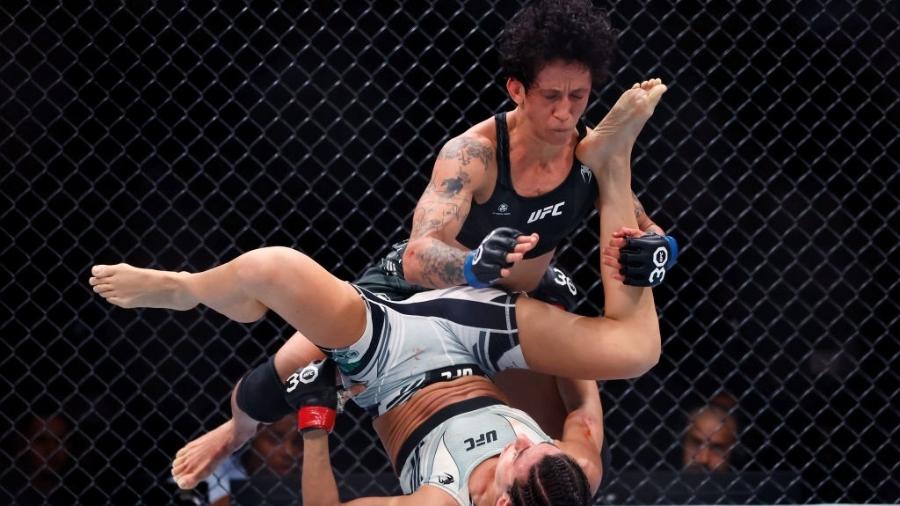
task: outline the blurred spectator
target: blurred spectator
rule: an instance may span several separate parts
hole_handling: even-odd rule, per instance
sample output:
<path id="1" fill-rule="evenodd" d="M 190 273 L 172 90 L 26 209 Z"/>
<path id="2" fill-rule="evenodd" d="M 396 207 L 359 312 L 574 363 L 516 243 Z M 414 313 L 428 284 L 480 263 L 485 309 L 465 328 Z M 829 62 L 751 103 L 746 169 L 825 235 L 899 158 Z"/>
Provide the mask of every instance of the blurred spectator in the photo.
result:
<path id="1" fill-rule="evenodd" d="M 18 425 L 16 431 L 8 445 L 15 464 L 15 472 L 4 473 L 3 493 L 1 497 L 13 504 L 25 505 L 38 504 L 71 504 L 75 497 L 63 477 L 71 466 L 72 460 L 67 437 L 71 428 L 70 422 L 58 413 L 44 417 L 29 413 Z"/>
<path id="2" fill-rule="evenodd" d="M 302 457 L 302 436 L 297 432 L 295 415 L 291 414 L 277 422 L 265 427 L 252 439 L 250 444 L 244 451 L 237 453 L 222 463 L 207 480 L 209 501 L 212 506 L 233 506 L 237 503 L 244 504 L 241 500 L 231 502 L 233 496 L 246 496 L 250 494 L 256 494 L 268 504 L 280 503 L 275 495 L 292 504 L 298 504 L 300 495 L 299 487 L 300 475 L 299 467 Z M 242 487 L 256 488 L 252 491 L 245 490 L 241 491 L 234 485 L 239 482 Z"/>
<path id="3" fill-rule="evenodd" d="M 713 397 L 708 404 L 690 412 L 682 449 L 682 461 L 685 471 L 727 472 L 731 470 L 733 456 L 738 442 L 739 426 L 734 411 L 737 402 L 730 394 L 720 393 Z"/>

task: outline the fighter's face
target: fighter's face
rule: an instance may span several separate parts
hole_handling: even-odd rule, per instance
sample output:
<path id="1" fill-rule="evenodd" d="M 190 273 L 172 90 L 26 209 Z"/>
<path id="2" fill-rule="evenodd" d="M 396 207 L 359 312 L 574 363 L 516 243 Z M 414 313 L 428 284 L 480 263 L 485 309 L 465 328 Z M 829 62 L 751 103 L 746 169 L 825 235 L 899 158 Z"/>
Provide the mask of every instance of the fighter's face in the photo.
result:
<path id="1" fill-rule="evenodd" d="M 524 91 L 524 97 L 521 106 L 534 128 L 537 135 L 547 142 L 553 144 L 562 144 L 570 141 L 578 121 L 585 111 L 590 96 L 592 81 L 589 69 L 579 64 L 556 61 L 548 64 L 540 71 L 529 89 Z"/>
<path id="2" fill-rule="evenodd" d="M 536 444 L 523 435 L 519 435 L 516 440 L 505 447 L 500 454 L 495 473 L 495 485 L 498 492 L 503 493 L 510 489 L 516 481 L 522 482 L 527 481 L 530 469 L 546 456 L 562 453 L 560 449 L 551 443 L 540 443 Z"/>

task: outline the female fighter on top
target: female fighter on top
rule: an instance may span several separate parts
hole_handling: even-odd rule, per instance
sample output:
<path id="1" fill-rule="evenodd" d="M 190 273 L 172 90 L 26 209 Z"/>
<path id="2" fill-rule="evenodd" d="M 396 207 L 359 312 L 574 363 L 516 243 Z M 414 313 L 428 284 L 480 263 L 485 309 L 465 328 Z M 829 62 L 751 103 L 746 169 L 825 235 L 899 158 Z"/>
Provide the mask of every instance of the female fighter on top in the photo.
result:
<path id="1" fill-rule="evenodd" d="M 642 374 L 659 360 L 660 336 L 651 289 L 623 285 L 618 279 L 619 249 L 637 232 L 632 198 L 630 160 L 632 144 L 666 88 L 657 80 L 650 80 L 625 92 L 595 132 L 580 143 L 575 153 L 598 181 L 601 243 L 608 243 L 601 268 L 605 300 L 604 317 L 583 317 L 560 311 L 547 303 L 492 288 L 456 287 L 420 293 L 400 302 L 391 302 L 336 278 L 304 254 L 287 248 L 273 247 L 250 251 L 223 265 L 196 274 L 137 268 L 126 264 L 94 266 L 89 284 L 110 303 L 126 308 L 151 307 L 187 310 L 203 304 L 236 321 L 253 322 L 271 308 L 330 357 L 359 391 L 355 402 L 378 413 L 378 432 L 399 470 L 406 497 L 362 499 L 359 504 L 504 504 L 519 496 L 513 487 L 530 486 L 534 475 L 539 492 L 561 481 L 561 474 L 588 481 L 591 490 L 599 486 L 600 470 L 595 431 L 599 426 L 582 418 L 571 431 L 568 422 L 559 444 L 533 444 L 534 450 L 520 449 L 527 443 L 552 442 L 526 414 L 502 405 L 502 394 L 483 376 L 466 376 L 422 388 L 430 371 L 471 364 L 490 375 L 509 368 L 525 368 L 546 374 L 577 379 L 626 378 Z M 509 234 L 507 261 L 514 264 L 537 245 L 538 236 Z M 302 428 L 328 429 L 330 416 L 314 407 Z M 300 371 L 298 382 L 314 384 L 318 365 L 307 373 Z M 303 405 L 317 404 L 314 394 L 304 396 L 302 385 L 297 391 Z M 564 452 L 576 464 L 563 470 L 556 462 Z M 470 432 L 485 423 L 494 431 L 476 436 Z M 479 264 L 486 237 L 471 263 Z M 457 437 L 455 448 L 445 446 L 449 436 Z"/>
<path id="2" fill-rule="evenodd" d="M 554 253 L 596 207 L 597 181 L 586 166 L 602 142 L 585 143 L 578 159 L 573 153 L 582 136 L 604 139 L 604 130 L 616 129 L 614 122 L 604 121 L 596 130 L 586 130 L 581 120 L 595 85 L 605 80 L 615 40 L 607 15 L 588 0 L 545 0 L 532 2 L 515 16 L 505 28 L 497 46 L 513 109 L 485 119 L 446 143 L 435 162 L 431 180 L 417 204 L 408 244 L 396 245 L 388 255 L 365 272 L 354 284 L 390 300 L 401 300 L 427 288 L 445 288 L 458 285 L 485 286 L 489 284 L 511 290 L 529 292 L 529 296 L 573 310 L 579 299 L 573 284 L 558 267 L 550 264 Z M 282 382 L 297 369 L 322 355 L 299 333 L 285 342 L 276 354 L 242 377 L 233 390 L 231 418 L 215 429 L 189 442 L 178 453 L 175 474 L 182 486 L 191 488 L 257 432 L 259 422 L 270 423 L 292 412 L 284 400 Z M 527 370 L 509 369 L 493 378 L 513 406 L 527 412 L 553 437 L 561 438 L 566 411 L 553 378 Z M 661 244 L 669 244 L 660 228 L 647 216 L 638 200 L 634 197 L 635 215 L 639 229 L 654 233 L 631 243 L 633 254 L 621 271 L 626 284 L 645 286 L 661 282 L 668 265 L 655 265 L 649 255 Z M 509 228 L 541 236 L 538 245 L 507 269 L 504 242 L 509 240 Z M 472 265 L 473 252 L 485 240 L 481 263 Z M 674 263 L 674 250 L 670 249 L 669 265 Z M 496 228 L 508 229 L 491 235 Z"/>

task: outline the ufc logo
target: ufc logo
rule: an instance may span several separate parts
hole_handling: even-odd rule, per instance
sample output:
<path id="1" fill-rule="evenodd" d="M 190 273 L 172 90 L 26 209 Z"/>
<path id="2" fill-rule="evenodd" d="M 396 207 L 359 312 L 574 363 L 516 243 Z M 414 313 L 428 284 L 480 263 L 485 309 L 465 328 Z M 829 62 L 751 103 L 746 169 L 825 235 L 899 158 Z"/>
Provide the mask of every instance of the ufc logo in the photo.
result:
<path id="1" fill-rule="evenodd" d="M 455 370 L 455 373 L 451 371 L 444 371 L 439 374 L 443 379 L 448 380 L 459 377 L 466 376 L 470 376 L 473 374 L 473 370 L 470 368 L 465 368 L 459 369 L 459 368 Z"/>
<path id="2" fill-rule="evenodd" d="M 288 385 L 286 390 L 288 394 L 292 392 L 299 386 L 299 383 L 308 384 L 314 381 L 318 376 L 318 367 L 323 361 L 316 361 L 307 366 L 303 369 L 294 373 L 286 379 L 286 384 Z"/>
<path id="3" fill-rule="evenodd" d="M 485 445 L 486 444 L 497 440 L 497 435 L 496 431 L 491 431 L 479 435 L 478 439 L 469 438 L 464 441 L 468 446 L 465 451 L 470 451 L 476 447 Z"/>
<path id="4" fill-rule="evenodd" d="M 559 216 L 562 214 L 559 210 L 565 203 L 565 201 L 558 203 L 554 205 L 548 206 L 538 210 L 532 212 L 529 216 L 527 223 L 531 223 L 539 220 L 544 218 L 549 214 L 552 216 Z"/>

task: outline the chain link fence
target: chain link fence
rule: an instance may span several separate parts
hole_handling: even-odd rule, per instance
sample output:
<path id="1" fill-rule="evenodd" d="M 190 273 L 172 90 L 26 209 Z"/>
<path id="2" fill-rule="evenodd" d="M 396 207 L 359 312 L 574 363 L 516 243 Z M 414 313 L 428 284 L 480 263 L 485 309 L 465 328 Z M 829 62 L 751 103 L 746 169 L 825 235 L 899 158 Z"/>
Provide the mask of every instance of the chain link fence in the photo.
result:
<path id="1" fill-rule="evenodd" d="M 170 269 L 201 270 L 264 244 L 301 248 L 341 278 L 351 279 L 408 231 L 415 202 L 424 189 L 437 149 L 466 127 L 508 107 L 493 43 L 521 2 L 234 2 L 29 2 L 6 0 L 0 5 L 0 190 L 2 194 L 2 374 L 2 503 L 165 504 L 177 500 L 168 476 L 172 456 L 185 442 L 227 419 L 230 387 L 248 368 L 274 352 L 290 330 L 275 318 L 245 327 L 210 312 L 120 311 L 101 302 L 87 287 L 89 265 L 122 261 Z M 729 503 L 900 502 L 898 439 L 898 194 L 898 5 L 874 1 L 757 2 L 614 2 L 608 7 L 621 44 L 611 80 L 599 89 L 586 117 L 596 122 L 625 87 L 640 79 L 661 76 L 671 87 L 635 148 L 635 187 L 649 214 L 683 243 L 679 266 L 656 292 L 665 344 L 660 365 L 639 380 L 602 384 L 612 462 L 598 503 Z M 347 496 L 396 491 L 387 460 L 363 413 L 353 410 L 340 421 L 333 446 L 334 464 Z M 689 416 L 721 391 L 737 427 L 734 448 L 712 448 L 731 457 L 729 473 L 683 473 L 682 450 L 690 443 Z M 596 216 L 559 251 L 558 261 L 587 293 L 578 312 L 595 315 L 602 296 L 597 274 Z"/>

